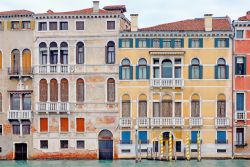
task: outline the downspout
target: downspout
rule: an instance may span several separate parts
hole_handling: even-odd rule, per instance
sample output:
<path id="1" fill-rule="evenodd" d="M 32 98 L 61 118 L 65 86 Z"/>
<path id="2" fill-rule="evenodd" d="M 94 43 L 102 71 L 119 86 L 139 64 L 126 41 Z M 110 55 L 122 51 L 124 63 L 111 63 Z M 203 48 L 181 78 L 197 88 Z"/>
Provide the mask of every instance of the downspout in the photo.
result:
<path id="1" fill-rule="evenodd" d="M 232 81 L 232 140 L 231 138 L 232 142 L 232 159 L 234 159 L 234 123 L 235 117 L 234 119 L 235 114 L 233 113 L 235 113 L 234 102 L 234 67 L 235 69 L 234 64 L 234 53 L 235 43 L 234 39 L 235 33 L 234 21 L 232 21 L 233 34 L 234 35 L 229 37 L 232 39 L 232 75 L 231 73 Z"/>

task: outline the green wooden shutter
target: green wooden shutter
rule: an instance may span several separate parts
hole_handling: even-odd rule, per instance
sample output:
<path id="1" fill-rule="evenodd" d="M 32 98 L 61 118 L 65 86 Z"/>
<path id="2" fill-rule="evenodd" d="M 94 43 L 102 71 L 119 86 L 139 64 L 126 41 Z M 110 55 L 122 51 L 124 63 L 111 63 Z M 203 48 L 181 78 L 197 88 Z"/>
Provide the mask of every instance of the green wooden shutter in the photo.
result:
<path id="1" fill-rule="evenodd" d="M 150 67 L 151 66 L 147 65 L 146 74 L 146 79 L 150 79 Z"/>
<path id="2" fill-rule="evenodd" d="M 122 66 L 120 64 L 119 69 L 119 79 L 122 80 Z"/>
<path id="3" fill-rule="evenodd" d="M 199 79 L 203 79 L 203 66 L 201 64 L 199 67 Z"/>
<path id="4" fill-rule="evenodd" d="M 200 48 L 203 48 L 203 38 L 199 38 L 199 44 Z"/>
<path id="5" fill-rule="evenodd" d="M 130 69 L 130 80 L 133 80 L 133 66 L 131 64 Z"/>
<path id="6" fill-rule="evenodd" d="M 218 38 L 215 38 L 214 40 L 215 48 L 218 48 Z"/>
<path id="7" fill-rule="evenodd" d="M 151 39 L 147 38 L 146 40 L 146 44 L 147 48 L 150 48 L 151 46 Z M 153 40 L 153 39 L 152 38 L 152 40 Z"/>
<path id="8" fill-rule="evenodd" d="M 192 79 L 192 65 L 189 65 L 189 79 Z"/>
<path id="9" fill-rule="evenodd" d="M 175 39 L 173 37 L 171 40 L 171 48 L 175 48 Z"/>
<path id="10" fill-rule="evenodd" d="M 185 39 L 181 38 L 181 48 L 184 48 L 184 40 Z"/>
<path id="11" fill-rule="evenodd" d="M 227 38 L 226 41 L 226 47 L 229 48 L 229 38 Z"/>
<path id="12" fill-rule="evenodd" d="M 214 76 L 215 74 L 215 79 L 218 79 L 218 65 L 215 65 Z"/>
<path id="13" fill-rule="evenodd" d="M 119 48 L 122 48 L 122 39 L 119 39 Z"/>
<path id="14" fill-rule="evenodd" d="M 189 38 L 188 43 L 188 47 L 191 48 L 192 48 L 192 38 Z"/>
<path id="15" fill-rule="evenodd" d="M 160 48 L 163 48 L 163 39 L 161 37 L 160 42 Z"/>
<path id="16" fill-rule="evenodd" d="M 131 39 L 133 38 L 129 39 L 130 44 L 130 48 L 133 48 L 133 39 Z"/>
<path id="17" fill-rule="evenodd" d="M 139 39 L 136 39 L 136 48 L 140 47 L 139 46 Z"/>
<path id="18" fill-rule="evenodd" d="M 246 57 L 243 57 L 244 69 L 244 73 L 242 74 L 246 75 L 246 67 L 247 69 L 246 61 Z"/>
<path id="19" fill-rule="evenodd" d="M 136 79 L 139 79 L 139 66 L 137 64 L 136 69 Z"/>
<path id="20" fill-rule="evenodd" d="M 229 65 L 226 65 L 226 77 L 225 75 L 226 79 L 229 79 Z"/>
<path id="21" fill-rule="evenodd" d="M 234 57 L 234 72 L 236 76 L 238 74 L 237 67 L 237 57 Z"/>

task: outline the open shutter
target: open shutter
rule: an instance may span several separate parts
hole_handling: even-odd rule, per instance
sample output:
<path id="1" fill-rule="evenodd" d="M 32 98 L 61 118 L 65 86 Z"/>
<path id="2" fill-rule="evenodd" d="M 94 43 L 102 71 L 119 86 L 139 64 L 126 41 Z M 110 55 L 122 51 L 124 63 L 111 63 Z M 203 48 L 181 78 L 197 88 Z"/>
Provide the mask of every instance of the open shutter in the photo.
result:
<path id="1" fill-rule="evenodd" d="M 130 48 L 133 48 L 133 39 L 131 38 L 130 40 L 129 38 Z"/>
<path id="2" fill-rule="evenodd" d="M 226 41 L 226 47 L 229 48 L 229 38 L 227 38 Z"/>
<path id="3" fill-rule="evenodd" d="M 175 39 L 173 37 L 171 40 L 171 48 L 175 48 Z"/>
<path id="4" fill-rule="evenodd" d="M 203 66 L 201 64 L 199 67 L 199 79 L 203 79 Z"/>
<path id="5" fill-rule="evenodd" d="M 189 65 L 189 71 L 188 69 L 189 75 L 189 79 L 192 79 L 192 65 Z"/>
<path id="6" fill-rule="evenodd" d="M 199 44 L 200 48 L 203 48 L 203 38 L 200 38 L 199 40 Z"/>
<path id="7" fill-rule="evenodd" d="M 184 48 L 184 40 L 185 39 L 181 38 L 181 48 Z"/>
<path id="8" fill-rule="evenodd" d="M 139 39 L 136 39 L 136 45 L 135 43 L 137 49 L 139 46 Z"/>
<path id="9" fill-rule="evenodd" d="M 133 80 L 133 66 L 130 66 L 130 80 Z"/>
<path id="10" fill-rule="evenodd" d="M 226 72 L 225 70 L 226 74 L 225 78 L 228 79 L 229 79 L 229 65 L 226 65 Z"/>
<path id="11" fill-rule="evenodd" d="M 122 66 L 120 64 L 119 69 L 119 79 L 122 80 Z"/>
<path id="12" fill-rule="evenodd" d="M 215 74 L 215 79 L 218 79 L 218 65 L 215 65 L 214 76 Z"/>
<path id="13" fill-rule="evenodd" d="M 108 51 L 107 46 L 105 46 L 105 61 L 107 65 L 108 63 L 108 55 L 107 51 L 107 49 Z"/>
<path id="14" fill-rule="evenodd" d="M 147 66 L 146 69 L 147 67 L 146 72 L 146 79 L 150 79 L 150 66 L 148 64 Z"/>
<path id="15" fill-rule="evenodd" d="M 246 57 L 243 57 L 243 61 L 244 65 L 243 64 L 244 68 L 244 72 L 243 70 L 244 74 L 243 72 L 244 76 L 246 73 L 246 67 L 247 69 L 246 64 Z"/>
<path id="16" fill-rule="evenodd" d="M 139 66 L 137 64 L 136 69 L 136 79 L 139 79 Z"/>
<path id="17" fill-rule="evenodd" d="M 192 38 L 189 38 L 188 41 L 188 47 L 191 48 L 192 48 Z"/>
<path id="18" fill-rule="evenodd" d="M 215 38 L 214 43 L 215 44 L 215 48 L 218 48 L 218 38 Z"/>
<path id="19" fill-rule="evenodd" d="M 119 48 L 122 48 L 122 40 L 124 39 L 119 39 Z"/>

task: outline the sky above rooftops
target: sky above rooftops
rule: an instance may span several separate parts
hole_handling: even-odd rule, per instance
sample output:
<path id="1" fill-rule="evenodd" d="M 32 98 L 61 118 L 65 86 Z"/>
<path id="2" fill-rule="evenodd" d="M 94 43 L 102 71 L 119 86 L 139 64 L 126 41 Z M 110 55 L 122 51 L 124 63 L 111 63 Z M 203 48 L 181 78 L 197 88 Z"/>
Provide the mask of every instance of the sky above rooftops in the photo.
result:
<path id="1" fill-rule="evenodd" d="M 123 4 L 127 6 L 127 11 L 126 16 L 130 19 L 129 14 L 139 14 L 139 27 L 146 27 L 164 23 L 172 22 L 186 19 L 190 19 L 203 17 L 204 14 L 209 13 L 213 14 L 215 16 L 230 16 L 232 20 L 234 20 L 241 16 L 244 16 L 247 11 L 250 10 L 250 0 L 173 0 L 109 0 L 100 0 L 100 7 L 102 8 L 107 5 L 119 5 Z M 58 12 L 63 11 L 67 11 L 83 9 L 92 7 L 92 0 L 0 0 L 0 11 L 12 10 L 23 9 L 30 10 L 36 13 L 45 13 L 49 9 Z"/>

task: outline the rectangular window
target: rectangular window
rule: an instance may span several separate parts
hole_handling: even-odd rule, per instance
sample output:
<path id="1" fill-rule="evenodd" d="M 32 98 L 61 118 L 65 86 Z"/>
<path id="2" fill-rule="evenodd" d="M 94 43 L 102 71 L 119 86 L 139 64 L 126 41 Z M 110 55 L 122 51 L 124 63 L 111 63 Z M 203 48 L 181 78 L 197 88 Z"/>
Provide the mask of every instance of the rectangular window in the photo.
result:
<path id="1" fill-rule="evenodd" d="M 182 144 L 181 146 L 182 142 L 180 141 L 176 141 L 176 152 L 181 152 L 181 150 Z"/>
<path id="2" fill-rule="evenodd" d="M 147 131 L 139 131 L 139 139 L 141 142 L 141 144 L 148 144 L 147 133 Z"/>
<path id="3" fill-rule="evenodd" d="M 122 138 L 121 144 L 131 144 L 131 132 L 129 131 L 122 131 L 121 137 L 122 135 L 121 139 Z"/>
<path id="4" fill-rule="evenodd" d="M 227 44 L 227 39 L 217 39 L 217 47 L 220 48 L 224 48 L 228 47 Z"/>
<path id="5" fill-rule="evenodd" d="M 125 66 L 123 67 L 122 68 L 122 79 L 125 80 L 129 80 L 130 78 L 130 66 Z"/>
<path id="6" fill-rule="evenodd" d="M 245 75 L 246 73 L 246 57 L 236 57 L 235 60 L 235 74 L 238 75 Z"/>
<path id="7" fill-rule="evenodd" d="M 192 65 L 192 79 L 197 79 L 201 78 L 199 77 L 200 75 L 200 66 L 198 65 Z"/>
<path id="8" fill-rule="evenodd" d="M 107 21 L 107 30 L 115 30 L 115 21 Z"/>
<path id="9" fill-rule="evenodd" d="M 120 39 L 122 40 L 121 43 L 121 47 L 124 48 L 130 48 L 130 39 Z"/>
<path id="10" fill-rule="evenodd" d="M 20 135 L 20 124 L 16 123 L 12 125 L 13 130 L 13 134 L 16 135 Z"/>
<path id="11" fill-rule="evenodd" d="M 48 149 L 48 140 L 40 140 L 40 149 Z"/>
<path id="12" fill-rule="evenodd" d="M 20 22 L 18 21 L 12 21 L 11 24 L 11 29 L 15 29 L 13 30 L 17 29 L 20 29 Z"/>
<path id="13" fill-rule="evenodd" d="M 68 147 L 68 140 L 60 140 L 60 148 L 63 149 L 67 149 Z"/>
<path id="14" fill-rule="evenodd" d="M 236 110 L 239 111 L 244 111 L 244 93 L 237 93 L 236 96 Z"/>
<path id="15" fill-rule="evenodd" d="M 181 117 L 181 116 L 182 111 L 181 113 L 182 108 L 182 103 L 180 102 L 175 102 L 175 117 Z"/>
<path id="16" fill-rule="evenodd" d="M 68 22 L 60 22 L 60 30 L 68 30 Z"/>
<path id="17" fill-rule="evenodd" d="M 244 128 L 236 128 L 236 145 L 241 146 L 245 144 L 244 133 Z"/>
<path id="18" fill-rule="evenodd" d="M 236 38 L 241 39 L 243 38 L 244 30 L 237 30 L 236 33 Z"/>
<path id="19" fill-rule="evenodd" d="M 227 143 L 226 138 L 226 131 L 217 131 L 217 144 L 226 144 Z"/>
<path id="20" fill-rule="evenodd" d="M 78 140 L 77 143 L 77 149 L 84 149 L 85 147 L 85 141 L 83 140 Z"/>
<path id="21" fill-rule="evenodd" d="M 22 24 L 22 29 L 31 29 L 31 25 L 30 21 L 23 21 Z"/>
<path id="22" fill-rule="evenodd" d="M 11 104 L 10 108 L 11 106 L 11 110 L 20 110 L 20 95 L 18 94 L 11 94 L 10 96 Z"/>
<path id="23" fill-rule="evenodd" d="M 200 46 L 200 39 L 192 39 L 191 42 L 191 47 L 194 48 L 199 48 Z"/>
<path id="24" fill-rule="evenodd" d="M 48 132 L 48 118 L 40 118 L 40 132 Z"/>
<path id="25" fill-rule="evenodd" d="M 217 101 L 217 117 L 226 117 L 226 102 L 223 100 L 219 100 L 221 101 Z"/>
<path id="26" fill-rule="evenodd" d="M 47 31 L 47 22 L 39 22 L 38 25 L 38 31 Z"/>
<path id="27" fill-rule="evenodd" d="M 76 131 L 79 132 L 84 132 L 85 128 L 84 121 L 85 123 L 84 118 L 76 118 Z"/>
<path id="28" fill-rule="evenodd" d="M 152 43 L 153 48 L 160 48 L 160 39 L 154 39 L 153 38 Z"/>
<path id="29" fill-rule="evenodd" d="M 181 78 L 181 66 L 175 66 L 175 78 Z"/>
<path id="30" fill-rule="evenodd" d="M 175 39 L 174 47 L 177 48 L 181 48 L 182 46 L 181 41 L 182 43 L 181 39 Z"/>
<path id="31" fill-rule="evenodd" d="M 147 40 L 145 39 L 138 39 L 138 47 L 141 48 L 146 48 L 147 46 Z"/>
<path id="32" fill-rule="evenodd" d="M 23 135 L 29 135 L 30 133 L 30 122 L 28 121 L 26 121 L 22 123 L 22 131 Z"/>
<path id="33" fill-rule="evenodd" d="M 0 136 L 4 135 L 3 134 L 3 125 L 0 125 Z"/>
<path id="34" fill-rule="evenodd" d="M 153 117 L 161 117 L 160 112 L 160 103 L 158 102 L 153 102 Z"/>
<path id="35" fill-rule="evenodd" d="M 196 100 L 193 100 L 191 103 L 191 117 L 200 117 L 200 101 Z"/>
<path id="36" fill-rule="evenodd" d="M 147 66 L 145 65 L 139 65 L 139 79 L 146 79 L 147 75 Z"/>
<path id="37" fill-rule="evenodd" d="M 84 21 L 76 21 L 76 30 L 84 30 Z"/>
<path id="38" fill-rule="evenodd" d="M 171 39 L 163 39 L 163 48 L 171 48 Z"/>
<path id="39" fill-rule="evenodd" d="M 197 142 L 197 137 L 198 131 L 191 131 L 191 143 L 196 144 Z"/>
<path id="40" fill-rule="evenodd" d="M 49 22 L 49 30 L 57 30 L 57 22 Z"/>
<path id="41" fill-rule="evenodd" d="M 61 132 L 68 132 L 69 128 L 68 122 L 68 118 L 60 118 L 60 128 Z"/>

